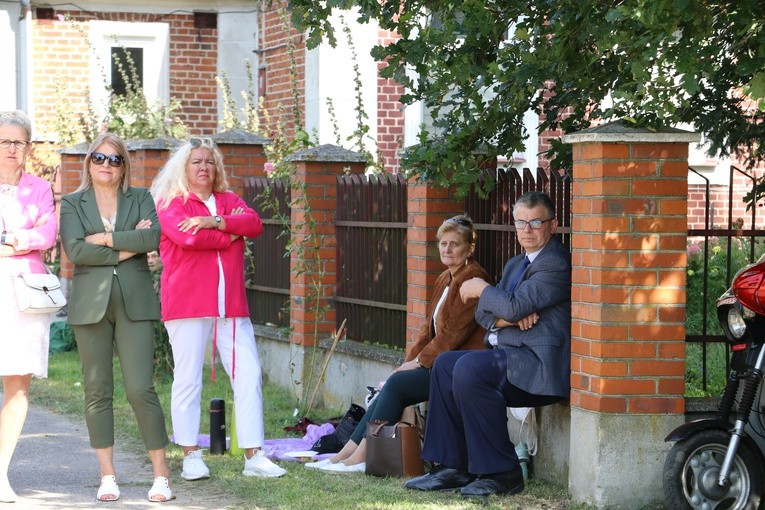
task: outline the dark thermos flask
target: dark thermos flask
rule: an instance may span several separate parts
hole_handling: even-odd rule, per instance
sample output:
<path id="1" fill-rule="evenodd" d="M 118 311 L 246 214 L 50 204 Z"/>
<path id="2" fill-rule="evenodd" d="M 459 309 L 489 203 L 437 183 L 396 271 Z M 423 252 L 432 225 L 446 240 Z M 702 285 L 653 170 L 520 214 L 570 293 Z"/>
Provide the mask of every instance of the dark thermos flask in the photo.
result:
<path id="1" fill-rule="evenodd" d="M 225 412 L 225 400 L 218 398 L 213 398 L 210 402 L 210 448 L 209 452 L 212 454 L 224 454 L 226 451 L 226 435 Z"/>

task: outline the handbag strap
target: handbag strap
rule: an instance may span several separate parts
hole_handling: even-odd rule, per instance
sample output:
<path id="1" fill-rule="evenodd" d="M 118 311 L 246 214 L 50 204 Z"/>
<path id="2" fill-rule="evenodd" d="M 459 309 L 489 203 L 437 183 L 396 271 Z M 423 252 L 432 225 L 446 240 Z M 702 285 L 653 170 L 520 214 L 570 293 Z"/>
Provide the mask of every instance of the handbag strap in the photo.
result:
<path id="1" fill-rule="evenodd" d="M 44 263 L 46 262 L 42 262 L 42 264 L 45 269 L 46 273 L 36 273 L 39 274 L 48 274 L 55 275 L 49 268 L 47 264 Z M 20 273 L 15 276 L 17 277 L 19 276 L 23 273 Z"/>
<path id="2" fill-rule="evenodd" d="M 382 428 L 388 424 L 388 422 L 384 420 L 375 420 L 368 423 L 368 429 L 371 430 L 371 434 L 376 437 L 378 436 Z"/>

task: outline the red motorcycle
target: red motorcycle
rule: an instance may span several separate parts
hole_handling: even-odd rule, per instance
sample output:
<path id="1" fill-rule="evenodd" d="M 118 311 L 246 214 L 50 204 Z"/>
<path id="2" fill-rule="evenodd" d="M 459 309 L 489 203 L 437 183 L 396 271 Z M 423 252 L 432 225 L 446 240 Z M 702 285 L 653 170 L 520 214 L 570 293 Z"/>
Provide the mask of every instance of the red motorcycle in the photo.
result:
<path id="1" fill-rule="evenodd" d="M 765 510 L 762 494 L 765 489 L 765 397 L 762 386 L 765 357 L 765 256 L 756 263 L 740 271 L 733 280 L 732 287 L 717 300 L 717 314 L 732 352 L 729 376 L 715 418 L 696 420 L 685 424 L 672 431 L 665 440 L 675 443 L 669 452 L 664 465 L 663 476 L 664 503 L 670 509 L 717 510 Z"/>

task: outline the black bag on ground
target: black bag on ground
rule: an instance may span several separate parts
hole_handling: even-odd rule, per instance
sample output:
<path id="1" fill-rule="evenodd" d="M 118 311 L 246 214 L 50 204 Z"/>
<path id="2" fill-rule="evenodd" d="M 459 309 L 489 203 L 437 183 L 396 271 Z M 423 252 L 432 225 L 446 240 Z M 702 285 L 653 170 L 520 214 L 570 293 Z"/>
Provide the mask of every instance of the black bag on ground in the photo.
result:
<path id="1" fill-rule="evenodd" d="M 339 452 L 349 439 L 358 424 L 365 413 L 365 409 L 357 404 L 351 404 L 350 408 L 340 420 L 332 434 L 325 435 L 319 438 L 313 445 L 311 449 L 319 454 Z"/>

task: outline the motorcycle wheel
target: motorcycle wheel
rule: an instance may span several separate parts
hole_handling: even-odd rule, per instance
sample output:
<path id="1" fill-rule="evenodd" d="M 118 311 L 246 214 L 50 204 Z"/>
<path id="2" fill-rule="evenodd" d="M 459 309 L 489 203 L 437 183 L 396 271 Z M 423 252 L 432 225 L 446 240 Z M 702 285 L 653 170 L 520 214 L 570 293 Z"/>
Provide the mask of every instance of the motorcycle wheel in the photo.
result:
<path id="1" fill-rule="evenodd" d="M 720 487 L 716 482 L 727 448 L 730 435 L 722 430 L 704 430 L 674 445 L 668 454 L 663 468 L 663 484 L 665 504 L 670 509 L 705 510 L 759 510 L 763 486 L 763 468 L 757 455 L 744 443 L 740 443 L 729 478 L 731 484 L 726 488 Z"/>

